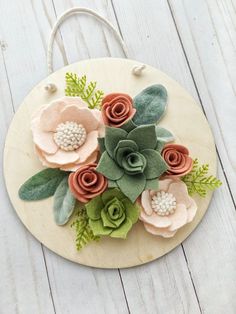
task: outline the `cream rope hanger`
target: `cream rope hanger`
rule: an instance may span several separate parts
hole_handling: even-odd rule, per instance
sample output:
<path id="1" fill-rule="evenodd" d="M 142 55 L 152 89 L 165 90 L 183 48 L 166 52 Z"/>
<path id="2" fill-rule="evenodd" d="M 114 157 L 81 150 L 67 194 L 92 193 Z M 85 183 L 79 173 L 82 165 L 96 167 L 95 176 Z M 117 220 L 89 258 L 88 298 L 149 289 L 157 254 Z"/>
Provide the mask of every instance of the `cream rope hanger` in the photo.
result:
<path id="1" fill-rule="evenodd" d="M 88 8 L 79 7 L 75 7 L 64 12 L 58 19 L 54 25 L 51 32 L 48 45 L 47 54 L 47 60 L 48 70 L 49 74 L 53 73 L 53 44 L 56 33 L 59 27 L 67 18 L 76 14 L 86 14 L 90 15 L 94 17 L 103 23 L 110 28 L 113 33 L 121 46 L 123 51 L 126 58 L 128 58 L 128 53 L 127 48 L 122 38 L 118 32 L 110 22 L 106 19 L 94 11 Z M 138 65 L 133 68 L 132 71 L 133 74 L 139 76 L 142 72 L 145 67 L 145 65 Z M 50 83 L 45 86 L 46 91 L 52 92 L 56 91 L 56 86 L 52 83 Z"/>

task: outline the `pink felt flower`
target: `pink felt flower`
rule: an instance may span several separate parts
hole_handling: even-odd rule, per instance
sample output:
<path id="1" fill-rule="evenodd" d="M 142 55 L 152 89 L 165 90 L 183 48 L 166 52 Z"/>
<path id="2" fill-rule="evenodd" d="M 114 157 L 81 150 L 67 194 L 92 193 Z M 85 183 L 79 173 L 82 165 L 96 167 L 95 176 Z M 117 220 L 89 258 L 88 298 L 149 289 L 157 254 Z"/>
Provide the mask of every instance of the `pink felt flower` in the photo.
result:
<path id="1" fill-rule="evenodd" d="M 193 220 L 197 210 L 197 206 L 195 202 L 188 194 L 187 188 L 184 182 L 179 179 L 167 178 L 159 181 L 159 188 L 157 191 L 151 190 L 146 190 L 142 193 L 141 198 L 142 209 L 140 214 L 140 218 L 144 223 L 144 228 L 150 233 L 154 235 L 159 235 L 168 238 L 174 236 L 178 229 Z"/>
<path id="2" fill-rule="evenodd" d="M 87 106 L 80 98 L 74 97 L 65 97 L 52 101 L 50 104 L 42 106 L 34 115 L 31 122 L 31 127 L 33 135 L 33 139 L 37 153 L 43 165 L 52 168 L 59 168 L 68 171 L 75 171 L 80 167 L 88 163 L 95 162 L 98 154 L 98 143 L 97 139 L 104 131 L 104 125 L 103 125 L 100 111 L 95 109 L 91 110 Z"/>

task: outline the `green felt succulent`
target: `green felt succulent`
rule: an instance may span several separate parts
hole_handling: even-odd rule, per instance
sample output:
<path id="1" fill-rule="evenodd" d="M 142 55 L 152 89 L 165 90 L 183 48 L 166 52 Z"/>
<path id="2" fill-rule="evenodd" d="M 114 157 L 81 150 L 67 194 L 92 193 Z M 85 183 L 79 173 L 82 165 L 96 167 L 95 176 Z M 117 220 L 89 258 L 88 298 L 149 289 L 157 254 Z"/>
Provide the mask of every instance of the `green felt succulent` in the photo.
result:
<path id="1" fill-rule="evenodd" d="M 85 205 L 88 217 L 89 217 L 89 224 L 94 236 L 110 236 L 116 238 L 121 238 L 125 239 L 127 235 L 133 224 L 137 222 L 139 215 L 140 210 L 138 205 L 132 203 L 120 190 L 115 188 L 116 189 L 109 189 L 102 194 L 96 197 L 89 202 Z"/>
<path id="2" fill-rule="evenodd" d="M 109 187 L 118 187 L 133 203 L 144 189 L 158 189 L 158 179 L 168 168 L 159 151 L 160 146 L 156 132 L 156 128 L 155 124 L 137 126 L 131 122 L 130 122 L 121 128 L 106 127 L 105 137 L 99 140 L 100 149 L 102 153 L 99 163 L 96 170 L 109 179 Z"/>

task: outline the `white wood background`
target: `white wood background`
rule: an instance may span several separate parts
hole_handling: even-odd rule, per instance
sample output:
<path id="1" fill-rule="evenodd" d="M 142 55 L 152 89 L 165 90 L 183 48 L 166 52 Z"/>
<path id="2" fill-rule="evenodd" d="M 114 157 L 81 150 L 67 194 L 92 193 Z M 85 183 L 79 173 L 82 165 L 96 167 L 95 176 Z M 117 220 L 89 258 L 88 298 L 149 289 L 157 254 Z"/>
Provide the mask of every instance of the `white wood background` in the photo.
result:
<path id="1" fill-rule="evenodd" d="M 216 192 L 206 215 L 197 229 L 183 244 L 161 259 L 140 267 L 124 270 L 103 270 L 87 268 L 67 261 L 46 249 L 28 233 L 18 219 L 8 200 L 2 176 L 2 167 L 0 172 L 0 314 L 37 314 L 132 313 L 145 314 L 194 313 L 227 314 L 236 313 L 236 139 L 236 0 L 20 0 L 0 0 L 0 134 L 1 164 L 5 136 L 13 114 L 32 87 L 47 75 L 46 62 L 46 47 L 50 30 L 57 17 L 65 10 L 77 5 L 89 7 L 96 10 L 111 21 L 120 31 L 128 47 L 130 57 L 159 68 L 181 83 L 201 105 L 214 132 L 219 160 L 219 176 L 224 185 Z M 92 57 L 111 56 L 122 56 L 122 51 L 108 30 L 88 16 L 73 17 L 63 25 L 56 41 L 54 57 L 56 69 L 65 64 Z"/>

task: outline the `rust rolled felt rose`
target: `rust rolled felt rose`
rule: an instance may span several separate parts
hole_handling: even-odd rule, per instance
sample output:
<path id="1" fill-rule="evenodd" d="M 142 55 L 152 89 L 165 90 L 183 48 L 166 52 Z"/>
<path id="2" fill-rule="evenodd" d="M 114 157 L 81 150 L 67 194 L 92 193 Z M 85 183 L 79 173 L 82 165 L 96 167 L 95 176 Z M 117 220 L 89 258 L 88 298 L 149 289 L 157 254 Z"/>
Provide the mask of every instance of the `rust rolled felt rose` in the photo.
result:
<path id="1" fill-rule="evenodd" d="M 189 156 L 189 152 L 187 148 L 181 145 L 177 144 L 168 144 L 166 145 L 165 145 L 161 153 L 163 158 L 169 167 L 165 174 L 168 176 L 173 176 L 180 177 L 185 175 L 191 171 L 193 166 L 193 161 L 191 157 Z"/>
<path id="2" fill-rule="evenodd" d="M 102 110 L 101 108 L 104 124 L 108 125 L 112 127 L 119 127 L 129 120 L 133 118 L 134 114 L 136 113 L 136 109 L 133 107 L 133 103 L 132 99 L 129 95 L 120 93 L 111 93 L 113 94 L 109 94 L 103 98 L 102 105 Z"/>
<path id="3" fill-rule="evenodd" d="M 104 191 L 107 187 L 108 183 L 106 178 L 101 174 L 96 171 L 97 164 L 95 163 L 91 163 L 87 165 L 80 168 L 75 172 L 71 173 L 68 180 L 70 189 L 73 194 L 75 198 L 84 203 L 88 202 L 89 201 L 93 198 L 104 192 Z"/>

